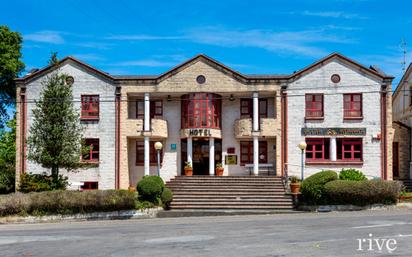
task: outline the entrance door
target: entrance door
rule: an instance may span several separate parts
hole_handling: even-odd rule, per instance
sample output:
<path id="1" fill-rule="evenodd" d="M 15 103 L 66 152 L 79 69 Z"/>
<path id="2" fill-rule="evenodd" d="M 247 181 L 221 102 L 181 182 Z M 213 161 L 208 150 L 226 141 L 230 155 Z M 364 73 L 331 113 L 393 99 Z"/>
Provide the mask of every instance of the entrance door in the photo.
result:
<path id="1" fill-rule="evenodd" d="M 193 138 L 192 147 L 193 175 L 209 175 L 209 140 L 206 138 Z M 221 153 L 222 149 L 221 140 L 215 138 L 215 164 L 222 161 L 221 158 Z M 184 165 L 187 160 L 187 140 L 183 138 L 181 143 L 182 155 L 182 169 L 181 174 L 184 174 Z"/>
<path id="2" fill-rule="evenodd" d="M 393 142 L 393 176 L 394 178 L 398 178 L 399 176 L 399 143 L 397 142 Z"/>

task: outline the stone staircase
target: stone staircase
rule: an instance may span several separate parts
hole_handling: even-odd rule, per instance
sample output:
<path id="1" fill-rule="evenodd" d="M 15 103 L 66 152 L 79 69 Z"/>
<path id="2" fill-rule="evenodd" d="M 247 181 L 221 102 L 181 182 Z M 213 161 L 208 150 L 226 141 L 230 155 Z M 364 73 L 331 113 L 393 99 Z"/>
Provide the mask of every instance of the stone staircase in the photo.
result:
<path id="1" fill-rule="evenodd" d="M 406 191 L 411 192 L 412 192 L 412 180 L 408 179 L 410 180 L 399 180 L 404 186 L 406 190 Z"/>
<path id="2" fill-rule="evenodd" d="M 173 201 L 170 206 L 172 210 L 263 210 L 294 210 L 292 195 L 286 195 L 283 183 L 281 177 L 269 176 L 225 176 L 221 177 L 207 176 L 194 176 L 190 177 L 184 176 L 177 176 L 165 184 L 173 191 Z"/>

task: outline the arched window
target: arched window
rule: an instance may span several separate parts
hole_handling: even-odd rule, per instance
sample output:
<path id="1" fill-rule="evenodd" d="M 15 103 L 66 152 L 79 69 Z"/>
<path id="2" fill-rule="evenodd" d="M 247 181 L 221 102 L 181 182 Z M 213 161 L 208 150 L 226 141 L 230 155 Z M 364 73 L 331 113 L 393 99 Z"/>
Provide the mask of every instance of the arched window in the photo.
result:
<path id="1" fill-rule="evenodd" d="M 221 122 L 221 100 L 219 95 L 210 93 L 193 93 L 193 94 L 182 95 L 182 128 L 220 128 Z"/>

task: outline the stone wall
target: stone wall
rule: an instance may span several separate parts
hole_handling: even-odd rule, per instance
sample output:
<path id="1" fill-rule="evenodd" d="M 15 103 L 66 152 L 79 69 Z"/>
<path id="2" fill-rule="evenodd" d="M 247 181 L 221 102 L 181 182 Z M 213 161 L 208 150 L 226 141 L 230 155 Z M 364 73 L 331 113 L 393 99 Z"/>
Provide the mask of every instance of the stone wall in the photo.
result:
<path id="1" fill-rule="evenodd" d="M 401 123 L 397 122 L 393 122 L 394 135 L 393 142 L 397 142 L 399 147 L 398 155 L 399 157 L 399 179 L 410 179 L 410 174 L 411 152 L 411 129 L 405 125 Z"/>

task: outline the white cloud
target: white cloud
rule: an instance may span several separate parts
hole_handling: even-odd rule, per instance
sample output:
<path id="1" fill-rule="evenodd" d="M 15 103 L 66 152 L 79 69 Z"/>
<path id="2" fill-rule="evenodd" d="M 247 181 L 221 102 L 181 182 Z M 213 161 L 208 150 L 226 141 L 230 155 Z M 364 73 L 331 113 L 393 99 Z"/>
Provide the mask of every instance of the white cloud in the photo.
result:
<path id="1" fill-rule="evenodd" d="M 199 43 L 206 44 L 229 47 L 254 47 L 264 49 L 281 54 L 298 54 L 306 56 L 317 57 L 325 55 L 329 52 L 319 46 L 319 43 L 330 43 L 343 44 L 354 43 L 355 40 L 342 36 L 337 36 L 328 32 L 324 29 L 297 31 L 290 31 L 278 32 L 267 30 L 229 30 L 218 28 L 208 27 L 210 28 L 204 28 L 192 30 L 187 37 L 190 40 Z"/>
<path id="2" fill-rule="evenodd" d="M 62 33 L 58 31 L 44 30 L 45 31 L 40 31 L 29 34 L 24 35 L 22 39 L 29 41 L 45 43 L 56 44 L 63 44 L 65 41 L 61 34 L 63 34 Z"/>
<path id="3" fill-rule="evenodd" d="M 347 13 L 340 11 L 313 11 L 305 10 L 305 11 L 298 13 L 298 14 L 306 16 L 312 16 L 330 18 L 334 18 L 353 19 L 365 19 L 367 18 L 358 14 L 352 13 Z M 296 12 L 294 12 L 290 14 L 296 14 Z"/>
<path id="4" fill-rule="evenodd" d="M 173 40 L 184 39 L 183 37 L 179 36 L 164 36 L 150 35 L 139 34 L 135 35 L 113 35 L 105 37 L 104 39 L 113 40 L 120 40 L 139 41 L 160 40 Z"/>
<path id="5" fill-rule="evenodd" d="M 74 57 L 80 59 L 78 60 L 91 61 L 104 61 L 105 59 L 105 58 L 96 54 L 89 53 L 87 54 L 73 54 Z"/>

